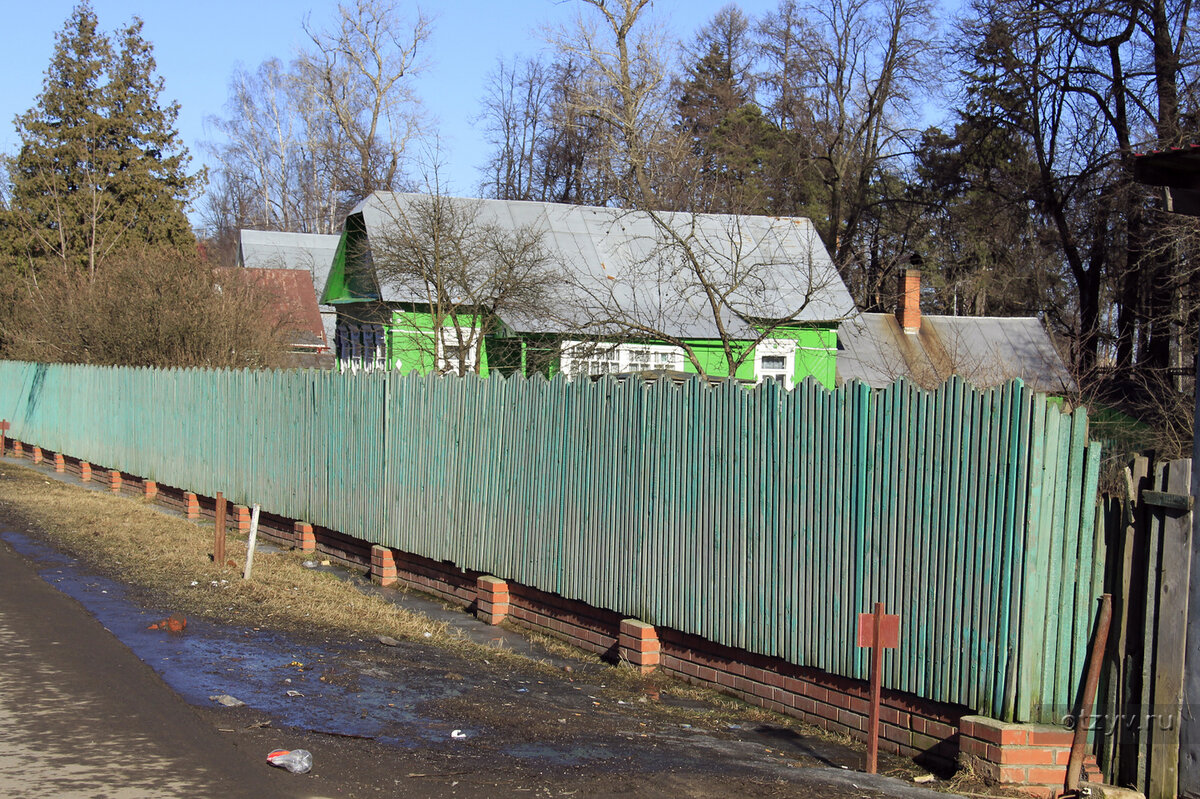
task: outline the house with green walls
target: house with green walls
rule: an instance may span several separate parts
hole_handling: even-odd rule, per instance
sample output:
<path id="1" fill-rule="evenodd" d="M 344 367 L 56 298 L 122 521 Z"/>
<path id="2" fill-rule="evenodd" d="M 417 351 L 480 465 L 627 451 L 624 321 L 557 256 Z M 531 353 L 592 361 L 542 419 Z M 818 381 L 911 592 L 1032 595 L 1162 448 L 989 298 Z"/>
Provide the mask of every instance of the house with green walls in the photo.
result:
<path id="1" fill-rule="evenodd" d="M 320 302 L 336 309 L 335 351 L 341 369 L 491 374 L 563 374 L 569 379 L 662 370 L 755 381 L 775 380 L 790 388 L 810 375 L 829 387 L 835 384 L 839 325 L 855 312 L 852 300 L 810 221 L 802 218 L 647 212 L 538 202 L 483 200 L 376 191 L 348 214 Z"/>

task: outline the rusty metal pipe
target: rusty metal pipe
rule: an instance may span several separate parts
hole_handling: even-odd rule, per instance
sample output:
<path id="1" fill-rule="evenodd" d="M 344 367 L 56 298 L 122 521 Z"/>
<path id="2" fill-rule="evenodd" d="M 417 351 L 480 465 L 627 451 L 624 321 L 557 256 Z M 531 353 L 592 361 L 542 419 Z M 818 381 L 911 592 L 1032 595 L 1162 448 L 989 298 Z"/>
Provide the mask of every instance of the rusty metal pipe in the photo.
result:
<path id="1" fill-rule="evenodd" d="M 1100 607 L 1078 714 L 1076 720 L 1064 787 L 1066 793 L 1077 796 L 1080 781 L 1087 734 L 1086 718 L 1090 717 L 1096 694 L 1105 650 L 1111 623 L 1112 611 L 1112 594 L 1106 593 L 1100 597 Z"/>
<path id="2" fill-rule="evenodd" d="M 226 538 L 226 500 L 222 492 L 217 492 L 216 497 L 214 533 L 214 562 L 219 568 L 225 563 Z"/>

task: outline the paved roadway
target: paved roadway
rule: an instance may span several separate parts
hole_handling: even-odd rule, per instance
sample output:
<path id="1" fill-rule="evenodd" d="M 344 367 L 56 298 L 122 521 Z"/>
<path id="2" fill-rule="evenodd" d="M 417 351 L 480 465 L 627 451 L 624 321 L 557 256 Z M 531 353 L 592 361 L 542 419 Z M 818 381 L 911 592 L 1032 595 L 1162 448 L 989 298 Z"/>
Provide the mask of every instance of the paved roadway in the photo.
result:
<path id="1" fill-rule="evenodd" d="M 76 603 L 41 580 L 28 562 L 0 540 L 0 796 L 16 799 L 51 797 L 89 799 L 138 799 L 142 797 L 184 796 L 268 799 L 295 795 L 296 785 L 278 781 L 284 775 L 258 764 L 258 754 L 237 749 L 236 739 L 213 730 L 148 667 Z"/>

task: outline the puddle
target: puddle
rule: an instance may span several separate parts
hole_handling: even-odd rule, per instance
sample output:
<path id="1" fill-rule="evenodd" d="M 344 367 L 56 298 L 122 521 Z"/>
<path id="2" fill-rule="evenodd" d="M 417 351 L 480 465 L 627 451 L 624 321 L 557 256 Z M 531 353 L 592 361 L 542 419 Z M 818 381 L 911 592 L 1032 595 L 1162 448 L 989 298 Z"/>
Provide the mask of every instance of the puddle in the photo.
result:
<path id="1" fill-rule="evenodd" d="M 78 602 L 190 704 L 214 708 L 210 695 L 229 694 L 285 725 L 343 736 L 363 737 L 405 748 L 448 739 L 457 725 L 447 720 L 421 715 L 412 709 L 419 704 L 460 694 L 456 684 L 434 675 L 410 672 L 398 667 L 394 672 L 358 660 L 365 650 L 353 647 L 321 647 L 299 643 L 282 634 L 257 631 L 249 627 L 218 626 L 200 619 L 189 619 L 185 635 L 146 628 L 171 614 L 169 609 L 146 609 L 128 599 L 124 585 L 85 572 L 74 559 L 20 533 L 2 532 L 0 538 L 38 565 L 41 578 Z M 303 695 L 289 697 L 288 690 Z"/>

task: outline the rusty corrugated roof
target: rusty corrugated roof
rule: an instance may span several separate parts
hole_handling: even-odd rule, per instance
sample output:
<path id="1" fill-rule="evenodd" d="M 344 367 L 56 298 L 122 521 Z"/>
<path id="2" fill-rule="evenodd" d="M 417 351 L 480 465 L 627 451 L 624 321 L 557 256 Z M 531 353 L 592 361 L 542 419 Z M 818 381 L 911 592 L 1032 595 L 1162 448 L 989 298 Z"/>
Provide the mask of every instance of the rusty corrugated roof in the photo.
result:
<path id="1" fill-rule="evenodd" d="M 892 313 L 863 313 L 838 327 L 837 379 L 840 384 L 857 378 L 874 387 L 882 387 L 903 376 L 929 388 L 939 384 L 954 373 L 977 385 L 986 386 L 1019 377 L 1034 390 L 1055 393 L 1075 390 L 1075 384 L 1041 322 L 1035 317 L 967 317 L 922 315 L 919 333 L 906 334 Z"/>

